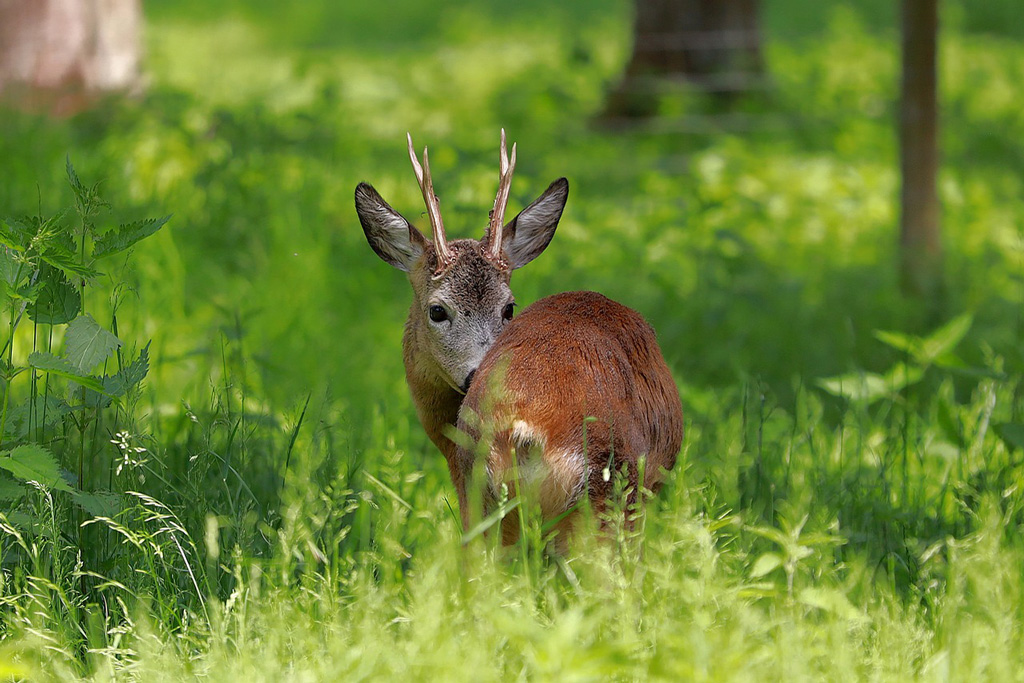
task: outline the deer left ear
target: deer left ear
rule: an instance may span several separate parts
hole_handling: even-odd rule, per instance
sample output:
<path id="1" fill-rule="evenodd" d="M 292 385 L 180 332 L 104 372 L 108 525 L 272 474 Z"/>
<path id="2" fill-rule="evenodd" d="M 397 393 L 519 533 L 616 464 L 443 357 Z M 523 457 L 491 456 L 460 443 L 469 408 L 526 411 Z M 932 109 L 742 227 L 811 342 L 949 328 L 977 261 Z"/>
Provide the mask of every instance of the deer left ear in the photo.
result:
<path id="1" fill-rule="evenodd" d="M 502 229 L 502 250 L 511 268 L 516 269 L 525 265 L 541 254 L 551 241 L 567 201 L 569 185 L 567 179 L 563 177 L 552 183 L 543 194 L 523 210 Z"/>
<path id="2" fill-rule="evenodd" d="M 421 233 L 387 203 L 373 187 L 365 183 L 359 183 L 355 192 L 356 209 L 368 243 L 377 255 L 388 264 L 403 271 L 410 271 L 413 265 L 426 248 L 427 242 Z"/>

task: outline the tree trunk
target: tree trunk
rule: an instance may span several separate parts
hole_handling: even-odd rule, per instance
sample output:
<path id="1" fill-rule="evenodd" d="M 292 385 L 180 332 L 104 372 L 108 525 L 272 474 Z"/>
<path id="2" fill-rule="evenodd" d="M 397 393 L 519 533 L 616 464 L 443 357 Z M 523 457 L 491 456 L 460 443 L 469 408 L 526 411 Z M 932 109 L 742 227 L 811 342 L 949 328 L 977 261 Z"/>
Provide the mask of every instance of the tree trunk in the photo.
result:
<path id="1" fill-rule="evenodd" d="M 130 90 L 138 87 L 140 82 L 140 34 L 142 19 L 140 0 L 0 0 L 0 93 L 5 101 L 30 109 L 42 109 L 58 114 L 72 113 L 88 105 L 96 96 L 106 92 Z"/>
<path id="2" fill-rule="evenodd" d="M 902 0 L 902 72 L 900 118 L 901 202 L 901 231 L 902 285 L 906 294 L 933 299 L 941 294 L 942 274 L 942 248 L 940 236 L 940 211 L 936 182 L 938 165 L 937 68 L 937 40 L 938 18 L 937 0 Z"/>
<path id="3" fill-rule="evenodd" d="M 760 85 L 763 68 L 759 22 L 759 0 L 635 0 L 634 42 L 632 56 L 621 84 L 609 96 L 606 114 L 612 116 L 649 116 L 657 105 L 657 84 L 659 80 L 683 80 L 711 94 L 726 96 L 750 90 Z"/>

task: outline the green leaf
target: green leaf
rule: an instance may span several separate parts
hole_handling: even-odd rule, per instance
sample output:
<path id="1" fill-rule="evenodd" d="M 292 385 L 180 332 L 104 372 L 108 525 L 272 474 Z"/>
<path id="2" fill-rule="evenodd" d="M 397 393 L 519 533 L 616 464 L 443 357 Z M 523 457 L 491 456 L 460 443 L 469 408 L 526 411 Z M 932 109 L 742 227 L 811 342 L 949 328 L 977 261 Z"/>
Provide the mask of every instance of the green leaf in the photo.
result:
<path id="1" fill-rule="evenodd" d="M 29 282 L 20 287 L 17 291 L 13 292 L 9 290 L 8 295 L 13 298 L 30 304 L 34 302 L 43 288 L 43 284 L 38 281 L 34 283 Z"/>
<path id="2" fill-rule="evenodd" d="M 30 423 L 33 428 L 40 426 L 46 427 L 55 425 L 63 416 L 72 411 L 72 407 L 58 397 L 39 394 L 33 398 L 29 398 L 10 409 L 8 417 L 7 435 L 20 439 L 25 439 L 29 437 L 29 429 Z"/>
<path id="3" fill-rule="evenodd" d="M 123 251 L 156 232 L 170 219 L 171 214 L 160 218 L 143 220 L 121 225 L 115 230 L 111 231 L 95 242 L 93 254 L 94 258 L 99 258 Z"/>
<path id="4" fill-rule="evenodd" d="M 891 347 L 909 354 L 916 358 L 919 352 L 921 341 L 919 338 L 897 332 L 880 330 L 876 330 L 874 333 L 875 338 Z"/>
<path id="5" fill-rule="evenodd" d="M 867 619 L 864 615 L 852 605 L 846 595 L 836 589 L 809 587 L 798 592 L 797 599 L 802 604 L 820 609 L 851 621 L 862 621 Z"/>
<path id="6" fill-rule="evenodd" d="M 107 391 L 100 380 L 96 378 L 83 373 L 75 366 L 67 360 L 46 352 L 34 352 L 29 355 L 28 361 L 30 366 L 39 370 L 71 380 L 88 389 L 107 395 Z"/>
<path id="7" fill-rule="evenodd" d="M 791 537 L 779 529 L 767 526 L 751 526 L 745 528 L 750 532 L 767 539 L 784 549 L 790 545 L 791 541 Z"/>
<path id="8" fill-rule="evenodd" d="M 105 408 L 110 404 L 112 399 L 126 395 L 130 390 L 142 382 L 148 373 L 149 368 L 148 343 L 137 359 L 113 375 L 104 375 L 100 380 L 104 388 L 104 393 L 88 392 L 84 402 L 89 406 Z"/>
<path id="9" fill-rule="evenodd" d="M 66 170 L 68 179 L 76 198 L 77 209 L 84 222 L 89 223 L 88 219 L 98 207 L 109 207 L 109 203 L 100 198 L 97 184 L 88 187 L 83 184 L 72 165 L 69 154 L 66 158 Z"/>
<path id="10" fill-rule="evenodd" d="M 66 155 L 66 173 L 70 184 L 74 193 L 80 200 L 87 195 L 88 190 L 81 181 L 74 168 L 70 159 L 70 155 Z"/>
<path id="11" fill-rule="evenodd" d="M 41 229 L 63 218 L 67 211 L 63 211 L 45 223 L 40 218 L 30 217 L 19 220 L 10 218 L 0 221 L 0 244 L 18 252 L 25 252 L 35 236 Z"/>
<path id="12" fill-rule="evenodd" d="M 1000 423 L 993 426 L 996 433 L 1004 442 L 1008 447 L 1018 449 L 1024 450 L 1024 423 Z"/>
<path id="13" fill-rule="evenodd" d="M 906 387 L 919 381 L 923 376 L 924 372 L 922 368 L 899 363 L 883 375 L 872 373 L 850 373 L 846 375 L 817 379 L 816 384 L 827 392 L 854 402 L 871 403 L 879 399 L 892 395 Z"/>
<path id="14" fill-rule="evenodd" d="M 54 325 L 65 324 L 73 320 L 81 308 L 81 297 L 78 289 L 69 281 L 64 272 L 47 264 L 40 270 L 40 279 L 43 283 L 34 305 L 30 306 L 27 310 L 29 317 L 37 323 Z"/>
<path id="15" fill-rule="evenodd" d="M 90 493 L 75 491 L 72 495 L 75 502 L 94 517 L 112 517 L 122 510 L 123 506 L 121 496 L 113 492 L 107 491 L 99 491 Z"/>
<path id="16" fill-rule="evenodd" d="M 131 389 L 141 383 L 148 374 L 149 366 L 149 356 L 148 351 L 151 341 L 141 351 L 139 357 L 114 375 L 102 378 L 104 385 L 110 393 L 116 396 L 124 395 Z"/>
<path id="17" fill-rule="evenodd" d="M 9 452 L 0 455 L 0 467 L 10 472 L 16 477 L 24 481 L 34 481 L 48 488 L 70 492 L 74 490 L 64 480 L 60 473 L 60 468 L 55 457 L 45 449 L 34 444 L 20 446 Z"/>
<path id="18" fill-rule="evenodd" d="M 19 257 L 15 256 L 10 248 L 4 246 L 4 248 L 0 248 L 0 280 L 4 285 L 6 289 L 14 288 L 17 284 L 16 280 L 18 279 L 23 267 L 18 261 Z"/>
<path id="19" fill-rule="evenodd" d="M 41 259 L 50 265 L 63 271 L 70 276 L 75 276 L 87 279 L 91 279 L 99 275 L 98 271 L 78 261 L 74 253 L 62 245 L 54 243 L 49 245 L 40 255 Z"/>
<path id="20" fill-rule="evenodd" d="M 65 354 L 68 361 L 84 374 L 88 374 L 93 369 L 112 355 L 122 344 L 118 338 L 103 328 L 88 314 L 82 314 L 73 320 L 68 326 L 65 338 Z"/>
<path id="21" fill-rule="evenodd" d="M 955 318 L 928 337 L 922 340 L 919 362 L 929 365 L 941 357 L 952 352 L 953 348 L 964 338 L 972 326 L 973 318 L 972 314 L 963 314 Z"/>
<path id="22" fill-rule="evenodd" d="M 28 491 L 23 485 L 15 481 L 5 475 L 0 478 L 0 501 L 8 501 L 15 500 L 25 495 Z"/>
<path id="23" fill-rule="evenodd" d="M 24 251 L 24 245 L 19 230 L 13 225 L 6 220 L 0 219 L 0 245 L 16 251 Z"/>
<path id="24" fill-rule="evenodd" d="M 865 401 L 870 402 L 887 393 L 887 388 L 882 377 L 876 373 L 851 373 L 844 375 L 827 378 L 820 378 L 816 380 L 816 384 L 830 394 L 855 402 Z"/>
<path id="25" fill-rule="evenodd" d="M 970 314 L 962 314 L 934 332 L 930 336 L 923 338 L 892 331 L 877 331 L 873 334 L 878 340 L 893 348 L 907 353 L 917 363 L 928 366 L 947 359 L 953 365 L 957 359 L 952 354 L 952 350 L 966 335 L 972 324 L 974 317 Z"/>
<path id="26" fill-rule="evenodd" d="M 764 576 L 782 566 L 783 560 L 777 553 L 764 553 L 756 560 L 750 571 L 750 578 L 759 578 Z"/>

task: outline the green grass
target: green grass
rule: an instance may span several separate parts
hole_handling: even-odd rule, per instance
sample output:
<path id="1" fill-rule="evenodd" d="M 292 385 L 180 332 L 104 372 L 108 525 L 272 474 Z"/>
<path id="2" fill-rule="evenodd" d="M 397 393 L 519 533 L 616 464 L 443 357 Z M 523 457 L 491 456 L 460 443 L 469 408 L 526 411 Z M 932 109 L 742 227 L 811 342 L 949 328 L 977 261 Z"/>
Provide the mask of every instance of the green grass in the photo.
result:
<path id="1" fill-rule="evenodd" d="M 103 406 L 60 378 L 29 370 L 7 381 L 12 406 L 45 393 L 79 406 L 19 438 L 51 452 L 72 492 L 0 474 L 0 675 L 39 680 L 284 680 L 383 679 L 1016 680 L 1024 669 L 1024 382 L 1024 124 L 1017 96 L 1024 66 L 1014 2 L 944 3 L 941 63 L 945 296 L 931 307 L 901 298 L 896 275 L 898 35 L 890 3 L 768 3 L 766 56 L 775 87 L 743 108 L 754 126 L 738 129 L 693 94 L 669 93 L 661 123 L 629 130 L 606 130 L 593 122 L 629 51 L 628 2 L 451 3 L 384 10 L 352 3 L 308 3 L 300 14 L 279 3 L 173 1 L 147 4 L 148 92 L 59 122 L 4 110 L 0 116 L 0 217 L 51 216 L 75 202 L 64 159 L 114 207 L 98 214 L 96 229 L 173 213 L 166 226 L 122 255 L 107 257 L 85 291 L 86 311 L 124 342 L 124 354 L 93 373 L 109 377 L 148 348 L 149 372 L 142 386 Z M 407 216 L 419 216 L 421 203 L 404 148 L 405 131 L 430 148 L 435 182 L 452 235 L 480 236 L 495 186 L 498 129 L 520 145 L 510 212 L 564 174 L 572 183 L 568 208 L 550 249 L 513 279 L 519 303 L 579 287 L 598 290 L 641 311 L 655 327 L 682 394 L 688 430 L 680 463 L 636 530 L 619 529 L 615 543 L 585 535 L 563 563 L 480 540 L 462 549 L 446 467 L 419 427 L 404 382 L 399 338 L 410 296 L 407 283 L 367 248 L 351 202 L 356 182 L 368 180 Z M 33 349 L 67 353 L 75 334 L 26 323 L 12 336 L 10 366 L 25 366 Z M 143 451 L 125 463 L 120 433 Z M 58 224 L 78 230 L 74 211 Z"/>

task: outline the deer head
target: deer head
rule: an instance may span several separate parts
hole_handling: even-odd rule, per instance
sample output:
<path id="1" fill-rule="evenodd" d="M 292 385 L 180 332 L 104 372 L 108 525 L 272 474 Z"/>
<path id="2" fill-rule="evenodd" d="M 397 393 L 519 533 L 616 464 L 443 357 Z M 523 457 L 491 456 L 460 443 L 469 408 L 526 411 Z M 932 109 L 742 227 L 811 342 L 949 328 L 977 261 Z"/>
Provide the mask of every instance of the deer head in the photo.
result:
<path id="1" fill-rule="evenodd" d="M 499 186 L 483 239 L 457 239 L 448 242 L 431 178 L 427 148 L 423 150 L 422 163 L 417 159 L 410 134 L 408 138 L 409 155 L 424 199 L 432 231 L 432 242 L 382 198 L 372 186 L 360 182 L 355 191 L 356 209 L 369 245 L 383 261 L 407 273 L 414 292 L 404 341 L 407 373 L 412 386 L 414 374 L 422 381 L 441 384 L 463 395 L 484 355 L 514 313 L 514 299 L 509 286 L 511 271 L 529 263 L 549 245 L 568 197 L 568 182 L 564 177 L 552 183 L 547 190 L 509 222 L 503 224 L 516 157 L 516 145 L 508 157 L 505 133 L 502 129 L 499 160 Z M 422 419 L 424 412 L 417 390 L 412 388 Z"/>

